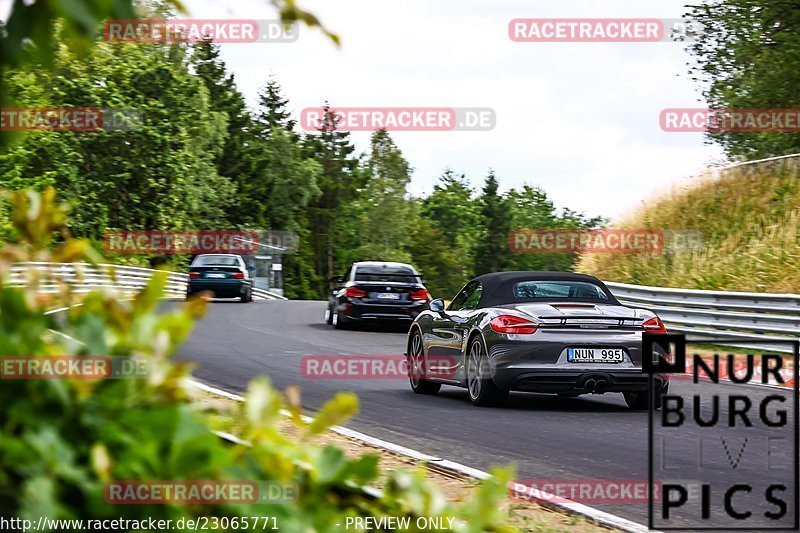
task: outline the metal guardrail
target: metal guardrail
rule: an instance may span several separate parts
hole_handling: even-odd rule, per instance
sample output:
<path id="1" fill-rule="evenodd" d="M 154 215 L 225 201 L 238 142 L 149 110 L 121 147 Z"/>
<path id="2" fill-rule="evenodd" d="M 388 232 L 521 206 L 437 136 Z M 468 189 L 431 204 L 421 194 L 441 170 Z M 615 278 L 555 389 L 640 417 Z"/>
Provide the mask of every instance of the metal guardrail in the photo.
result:
<path id="1" fill-rule="evenodd" d="M 670 331 L 684 333 L 691 339 L 726 339 L 752 347 L 782 351 L 791 351 L 789 345 L 756 344 L 759 340 L 782 341 L 793 341 L 800 338 L 800 295 L 732 292 L 653 287 L 606 282 L 612 293 L 625 305 L 650 309 L 660 316 Z M 6 282 L 12 285 L 23 285 L 34 275 L 40 275 L 40 292 L 52 293 L 59 290 L 59 283 L 69 283 L 74 292 L 87 292 L 100 289 L 108 289 L 127 294 L 133 294 L 143 289 L 156 270 L 138 267 L 106 264 L 29 262 L 14 264 Z M 166 290 L 168 296 L 181 298 L 185 297 L 188 274 L 169 272 Z M 254 299 L 288 300 L 287 298 L 262 289 L 253 288 Z"/>
<path id="2" fill-rule="evenodd" d="M 83 293 L 101 289 L 112 290 L 126 294 L 135 294 L 143 289 L 154 273 L 162 271 L 138 267 L 107 264 L 92 265 L 85 263 L 20 262 L 14 264 L 6 281 L 8 285 L 19 286 L 24 285 L 35 276 L 39 276 L 39 293 L 54 293 L 60 290 L 60 284 L 67 283 L 75 293 Z M 188 274 L 169 271 L 165 292 L 169 297 L 185 298 Z M 261 289 L 253 289 L 254 299 L 286 299 L 286 298 Z"/>
<path id="3" fill-rule="evenodd" d="M 288 298 L 278 294 L 262 289 L 254 287 L 253 290 L 253 294 L 254 298 L 258 297 L 262 299 L 279 300 L 288 300 Z"/>
<path id="4" fill-rule="evenodd" d="M 40 276 L 39 291 L 45 293 L 58 292 L 60 284 L 67 283 L 74 292 L 82 293 L 100 289 L 106 289 L 131 294 L 141 291 L 146 285 L 156 270 L 138 267 L 105 264 L 93 265 L 84 263 L 22 262 L 14 265 L 6 282 L 11 285 L 23 285 L 35 276 Z M 185 296 L 188 274 L 169 272 L 166 291 L 169 296 Z"/>
<path id="5" fill-rule="evenodd" d="M 800 339 L 800 295 L 784 294 L 730 292 L 642 286 L 619 283 L 605 282 L 610 290 L 623 304 L 652 310 L 662 319 L 669 331 L 686 334 L 688 339 L 699 340 L 722 339 L 755 348 L 791 352 L 791 346 L 787 343 Z M 784 345 L 757 343 L 764 340 L 775 341 L 789 341 Z"/>

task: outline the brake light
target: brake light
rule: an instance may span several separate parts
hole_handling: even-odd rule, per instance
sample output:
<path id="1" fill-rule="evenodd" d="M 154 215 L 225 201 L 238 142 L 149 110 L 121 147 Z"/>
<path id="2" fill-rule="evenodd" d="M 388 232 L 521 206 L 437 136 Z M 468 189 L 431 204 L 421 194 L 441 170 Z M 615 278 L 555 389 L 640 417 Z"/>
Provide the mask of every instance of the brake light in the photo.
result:
<path id="1" fill-rule="evenodd" d="M 231 278 L 236 279 L 244 279 L 244 274 L 241 272 L 234 272 L 231 276 Z"/>
<path id="2" fill-rule="evenodd" d="M 642 327 L 646 332 L 660 334 L 666 334 L 667 331 L 663 323 L 659 317 L 654 317 L 649 319 L 642 324 Z"/>
<path id="3" fill-rule="evenodd" d="M 197 272 L 190 272 L 189 275 L 190 278 L 199 278 L 201 277 L 201 273 Z"/>
<path id="4" fill-rule="evenodd" d="M 417 289 L 410 293 L 410 298 L 413 300 L 423 300 L 427 301 L 431 299 L 429 292 L 425 289 Z"/>
<path id="5" fill-rule="evenodd" d="M 528 319 L 513 315 L 502 315 L 493 319 L 490 324 L 491 327 L 495 332 L 507 334 L 533 334 L 537 330 L 538 325 L 527 320 Z"/>
<path id="6" fill-rule="evenodd" d="M 352 298 L 361 298 L 366 296 L 366 292 L 357 287 L 348 287 L 346 290 L 346 296 Z"/>

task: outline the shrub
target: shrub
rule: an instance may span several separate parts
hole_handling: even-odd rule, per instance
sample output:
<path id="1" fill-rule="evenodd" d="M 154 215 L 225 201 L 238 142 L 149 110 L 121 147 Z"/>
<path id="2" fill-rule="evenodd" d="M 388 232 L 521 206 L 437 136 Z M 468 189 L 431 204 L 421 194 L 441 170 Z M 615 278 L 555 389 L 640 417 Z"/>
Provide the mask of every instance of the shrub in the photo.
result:
<path id="1" fill-rule="evenodd" d="M 346 392 L 331 399 L 309 423 L 300 419 L 297 394 L 280 395 L 264 377 L 251 382 L 241 414 L 242 437 L 252 445 L 227 443 L 211 432 L 211 415 L 193 406 L 184 388 L 189 366 L 171 360 L 172 353 L 191 332 L 193 321 L 204 313 L 204 301 L 194 299 L 167 312 L 159 312 L 166 276 L 155 275 L 145 290 L 128 301 L 109 291 L 76 296 L 66 284 L 56 294 L 42 295 L 36 291 L 44 277 L 31 276 L 24 288 L 0 284 L 0 355 L 39 357 L 104 355 L 130 356 L 147 363 L 149 371 L 145 379 L 3 380 L 0 390 L 0 516 L 37 520 L 41 515 L 50 519 L 173 519 L 200 517 L 275 517 L 280 530 L 296 532 L 331 531 L 347 517 L 411 516 L 432 516 L 455 517 L 460 531 L 511 531 L 498 508 L 513 473 L 503 469 L 476 488 L 474 501 L 452 506 L 421 472 L 391 471 L 382 493 L 368 489 L 379 477 L 378 456 L 368 455 L 351 459 L 335 446 L 312 445 L 310 439 L 352 416 L 358 409 L 357 397 Z M 273 503 L 196 505 L 185 504 L 111 505 L 104 500 L 104 486 L 110 480 L 239 480 L 286 483 L 296 487 L 296 500 Z M 50 189 L 41 194 L 18 192 L 11 195 L 13 230 L 19 241 L 0 250 L 0 275 L 5 278 L 14 260 L 95 261 L 99 259 L 84 242 L 72 239 L 64 231 L 65 218 Z M 299 430 L 299 437 L 290 438 L 275 427 L 287 408 Z M 47 309 L 70 307 L 65 311 L 48 314 Z"/>

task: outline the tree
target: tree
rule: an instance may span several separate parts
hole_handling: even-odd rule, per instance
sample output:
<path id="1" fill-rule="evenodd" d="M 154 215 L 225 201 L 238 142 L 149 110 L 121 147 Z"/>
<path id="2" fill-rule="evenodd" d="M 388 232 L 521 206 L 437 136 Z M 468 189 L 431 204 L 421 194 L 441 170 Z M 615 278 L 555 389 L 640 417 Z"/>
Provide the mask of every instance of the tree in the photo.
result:
<path id="1" fill-rule="evenodd" d="M 480 208 L 480 230 L 475 258 L 475 274 L 480 275 L 485 273 L 502 271 L 507 263 L 508 250 L 507 246 L 510 223 L 508 209 L 508 202 L 498 192 L 499 184 L 494 174 L 491 170 L 486 179 L 479 202 Z"/>
<path id="2" fill-rule="evenodd" d="M 465 240 L 472 241 L 479 216 L 477 205 L 472 197 L 474 192 L 467 179 L 463 174 L 459 176 L 448 168 L 439 179 L 431 194 L 423 200 L 423 215 L 437 224 L 450 246 L 457 248 L 463 245 Z"/>
<path id="3" fill-rule="evenodd" d="M 199 78 L 190 73 L 184 48 L 179 45 L 97 43 L 88 55 L 79 60 L 66 46 L 59 46 L 50 70 L 38 65 L 13 70 L 6 82 L 22 107 L 111 107 L 121 110 L 139 112 L 126 129 L 92 132 L 33 132 L 0 156 L 0 185 L 13 188 L 55 185 L 73 206 L 71 229 L 75 235 L 98 239 L 109 229 L 189 229 L 205 223 L 210 228 L 226 224 L 225 208 L 233 191 L 228 182 L 217 174 L 213 161 L 225 142 L 226 116 L 211 109 L 208 91 Z"/>
<path id="4" fill-rule="evenodd" d="M 312 158 L 323 167 L 317 182 L 321 193 L 318 198 L 309 204 L 308 211 L 311 232 L 309 244 L 314 252 L 316 278 L 320 280 L 318 290 L 319 297 L 326 294 L 328 289 L 326 280 L 336 273 L 337 263 L 336 245 L 337 241 L 336 221 L 346 205 L 355 199 L 364 182 L 359 166 L 359 160 L 353 154 L 355 149 L 350 140 L 349 132 L 338 130 L 334 110 L 326 102 L 323 106 L 323 119 L 317 128 L 318 133 L 306 136 L 303 144 L 305 156 Z"/>
<path id="5" fill-rule="evenodd" d="M 159 3 L 153 2 L 145 7 L 154 9 L 137 9 L 140 5 L 134 0 L 98 1 L 80 0 L 68 1 L 46 0 L 14 1 L 7 23 L 0 25 L 0 79 L 6 78 L 9 69 L 28 64 L 35 64 L 48 71 L 51 67 L 55 53 L 58 49 L 57 42 L 64 42 L 81 57 L 89 52 L 99 35 L 104 20 L 135 20 L 139 14 L 145 19 L 152 10 L 169 11 L 175 9 L 186 13 L 180 0 L 165 0 Z M 339 45 L 339 37 L 325 27 L 314 14 L 305 10 L 294 0 L 273 0 L 272 3 L 278 11 L 283 24 L 303 23 L 308 27 L 320 29 L 334 44 Z M 0 82 L 0 107 L 14 107 L 17 103 L 10 98 L 5 86 Z M 0 148 L 18 140 L 20 136 L 0 129 Z M 54 23 L 57 19 L 60 31 L 54 31 Z"/>
<path id="6" fill-rule="evenodd" d="M 211 106 L 215 113 L 223 113 L 227 123 L 225 142 L 222 149 L 214 160 L 218 174 L 229 180 L 237 191 L 229 197 L 230 204 L 227 210 L 229 222 L 236 225 L 247 224 L 263 225 L 266 209 L 263 203 L 254 202 L 248 192 L 270 188 L 271 184 L 260 165 L 264 158 L 264 147 L 258 140 L 253 120 L 246 107 L 243 96 L 236 86 L 234 76 L 228 73 L 225 64 L 220 57 L 219 46 L 210 41 L 206 40 L 193 45 L 192 64 L 198 77 L 202 80 L 209 92 Z"/>
<path id="7" fill-rule="evenodd" d="M 460 255 L 458 250 L 449 245 L 445 236 L 436 224 L 419 213 L 420 206 L 416 202 L 411 205 L 418 212 L 411 218 L 413 222 L 409 223 L 410 237 L 408 252 L 411 257 L 416 268 L 421 272 L 427 288 L 434 298 L 440 298 L 451 299 L 464 285 L 468 277 L 464 272 L 464 257 Z"/>
<path id="8" fill-rule="evenodd" d="M 407 187 L 410 182 L 411 167 L 391 138 L 386 130 L 378 130 L 371 135 L 371 149 L 365 172 L 367 183 L 358 200 L 355 204 L 359 212 L 357 246 L 355 253 L 357 260 L 381 260 L 407 262 L 411 261 L 411 257 L 406 250 L 409 242 L 409 224 L 412 213 L 407 195 Z"/>
<path id="9" fill-rule="evenodd" d="M 712 0 L 700 4 L 689 5 L 686 18 L 700 27 L 688 33 L 688 51 L 694 56 L 695 62 L 689 69 L 693 79 L 701 84 L 706 101 L 712 109 L 771 108 L 796 108 L 800 103 L 800 71 L 797 67 L 800 62 L 800 14 L 796 2 L 784 0 Z M 774 132 L 747 133 L 715 132 L 708 135 L 710 139 L 721 144 L 730 158 L 752 159 L 800 152 L 800 133 Z"/>
<path id="10" fill-rule="evenodd" d="M 280 128 L 289 132 L 293 132 L 296 122 L 287 108 L 289 102 L 288 98 L 282 97 L 282 89 L 275 78 L 270 78 L 266 85 L 259 95 L 259 111 L 255 117 L 261 126 L 262 135 L 269 136 L 273 128 Z"/>
<path id="11" fill-rule="evenodd" d="M 472 276 L 474 265 L 474 255 L 480 217 L 479 206 L 473 196 L 474 192 L 464 174 L 458 176 L 448 168 L 439 179 L 431 194 L 422 200 L 420 216 L 428 220 L 435 230 L 444 245 L 451 254 L 461 259 L 454 264 L 446 261 L 439 268 L 448 275 L 440 281 L 441 291 L 451 296 Z M 423 230 L 418 236 L 426 234 Z"/>
<path id="12" fill-rule="evenodd" d="M 604 221 L 601 217 L 590 218 L 565 208 L 560 215 L 544 190 L 525 184 L 520 190 L 512 189 L 506 195 L 506 202 L 509 209 L 510 230 L 585 229 L 598 228 Z M 568 271 L 572 270 L 578 258 L 576 254 L 560 253 L 511 253 L 506 255 L 506 270 L 521 270 Z"/>

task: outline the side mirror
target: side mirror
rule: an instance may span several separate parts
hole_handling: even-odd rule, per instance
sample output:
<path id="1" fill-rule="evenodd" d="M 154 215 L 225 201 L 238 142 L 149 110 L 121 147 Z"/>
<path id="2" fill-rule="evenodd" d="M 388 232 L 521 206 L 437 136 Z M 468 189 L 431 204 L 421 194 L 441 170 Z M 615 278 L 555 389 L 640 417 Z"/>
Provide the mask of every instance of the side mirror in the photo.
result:
<path id="1" fill-rule="evenodd" d="M 445 307 L 444 300 L 440 298 L 431 301 L 429 305 L 429 309 L 434 312 L 444 315 Z"/>
<path id="2" fill-rule="evenodd" d="M 333 276 L 329 278 L 329 282 L 334 283 L 339 283 L 343 282 L 344 279 L 343 276 Z"/>

